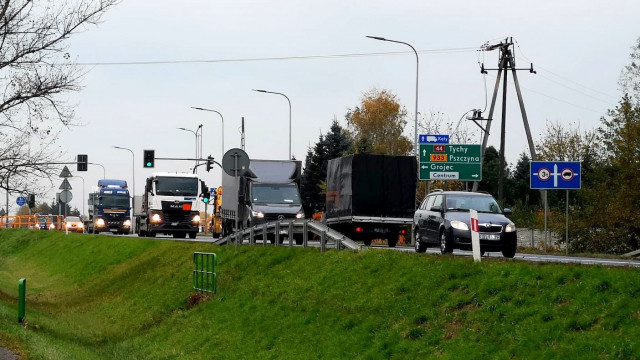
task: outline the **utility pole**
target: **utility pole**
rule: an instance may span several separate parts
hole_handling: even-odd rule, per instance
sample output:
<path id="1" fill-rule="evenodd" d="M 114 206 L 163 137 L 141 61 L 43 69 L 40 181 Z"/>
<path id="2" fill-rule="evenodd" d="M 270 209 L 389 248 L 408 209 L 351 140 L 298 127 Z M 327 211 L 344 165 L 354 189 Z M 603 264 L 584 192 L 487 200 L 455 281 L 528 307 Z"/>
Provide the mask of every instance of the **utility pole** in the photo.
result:
<path id="1" fill-rule="evenodd" d="M 530 68 L 516 68 L 514 54 L 512 50 L 513 44 L 512 38 L 509 38 L 498 44 L 484 46 L 485 51 L 500 49 L 500 57 L 497 69 L 486 69 L 483 63 L 481 67 L 481 73 L 486 74 L 488 70 L 496 70 L 498 71 L 491 104 L 483 139 L 482 146 L 483 160 L 488 140 L 501 78 L 503 81 L 501 132 L 499 178 L 498 200 L 502 204 L 504 200 L 504 195 L 503 190 L 505 159 L 506 111 L 507 89 L 507 72 L 511 70 L 514 80 L 517 95 L 531 155 L 532 161 L 536 161 L 537 157 L 525 109 L 517 75 L 517 70 L 526 70 L 535 74 L 532 63 Z M 473 191 L 477 191 L 478 186 L 478 182 L 474 182 L 473 187 Z"/>

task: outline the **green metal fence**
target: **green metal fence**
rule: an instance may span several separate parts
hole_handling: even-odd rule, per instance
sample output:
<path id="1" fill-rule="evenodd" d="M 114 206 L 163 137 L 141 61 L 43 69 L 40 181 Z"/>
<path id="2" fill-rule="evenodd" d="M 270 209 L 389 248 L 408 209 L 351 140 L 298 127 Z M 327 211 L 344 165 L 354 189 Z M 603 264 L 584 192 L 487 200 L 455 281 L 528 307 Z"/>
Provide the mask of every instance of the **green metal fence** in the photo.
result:
<path id="1" fill-rule="evenodd" d="M 195 269 L 193 271 L 193 290 L 208 293 L 216 293 L 217 287 L 217 276 L 215 272 L 215 266 L 217 262 L 217 257 L 215 253 L 209 253 L 195 252 L 193 257 Z"/>

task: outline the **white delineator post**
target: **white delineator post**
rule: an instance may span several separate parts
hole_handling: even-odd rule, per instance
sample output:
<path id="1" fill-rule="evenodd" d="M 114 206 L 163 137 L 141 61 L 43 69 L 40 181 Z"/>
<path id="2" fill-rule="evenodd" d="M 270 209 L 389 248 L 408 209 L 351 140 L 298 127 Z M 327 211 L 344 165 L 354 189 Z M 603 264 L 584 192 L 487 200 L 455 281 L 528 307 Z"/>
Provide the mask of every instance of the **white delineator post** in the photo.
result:
<path id="1" fill-rule="evenodd" d="M 471 238 L 473 258 L 475 262 L 480 262 L 481 260 L 480 242 L 479 235 L 479 227 L 478 214 L 476 210 L 470 210 Z"/>

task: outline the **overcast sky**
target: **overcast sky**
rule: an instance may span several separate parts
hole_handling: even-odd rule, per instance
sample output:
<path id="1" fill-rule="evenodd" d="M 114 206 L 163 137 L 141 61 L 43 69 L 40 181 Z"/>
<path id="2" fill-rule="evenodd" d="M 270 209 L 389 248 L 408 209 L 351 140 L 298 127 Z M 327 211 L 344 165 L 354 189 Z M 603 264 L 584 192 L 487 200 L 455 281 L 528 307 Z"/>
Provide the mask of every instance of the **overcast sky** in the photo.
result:
<path id="1" fill-rule="evenodd" d="M 469 108 L 485 109 L 485 81 L 490 98 L 497 72 L 493 71 L 485 78 L 480 74 L 478 60 L 495 69 L 499 52 L 477 52 L 482 44 L 514 37 L 518 67 L 528 67 L 532 61 L 538 75 L 523 71 L 518 73 L 534 138 L 538 140 L 547 120 L 578 124 L 585 130 L 598 125 L 600 117 L 620 99 L 617 83 L 621 68 L 629 62 L 629 52 L 640 32 L 637 22 L 640 2 L 628 0 L 592 1 L 494 1 L 340 0 L 310 1 L 184 0 L 179 1 L 125 0 L 105 15 L 102 23 L 70 38 L 70 55 L 88 69 L 83 90 L 68 99 L 77 106 L 77 120 L 85 125 L 63 131 L 59 144 L 71 162 L 77 154 L 88 154 L 90 162 L 103 164 L 107 177 L 131 181 L 134 164 L 136 195 L 142 192 L 145 178 L 155 171 L 191 172 L 192 162 L 157 160 L 155 169 L 142 169 L 142 149 L 155 149 L 156 157 L 195 157 L 195 136 L 177 127 L 195 130 L 203 124 L 203 155 L 221 159 L 221 139 L 223 135 L 225 150 L 240 146 L 239 126 L 244 116 L 246 129 L 246 150 L 251 158 L 284 159 L 288 156 L 289 105 L 283 96 L 251 92 L 251 88 L 286 93 L 292 104 L 292 153 L 303 162 L 308 146 L 315 144 L 320 134 L 327 132 L 334 116 L 343 124 L 346 111 L 358 105 L 363 92 L 374 88 L 392 90 L 409 113 L 406 134 L 412 134 L 415 102 L 415 56 L 406 45 L 367 39 L 368 34 L 411 43 L 419 53 L 419 113 L 441 112 L 448 120 L 457 121 Z M 513 84 L 509 75 L 507 122 L 507 160 L 514 161 L 527 145 Z M 87 173 L 71 172 L 84 178 L 84 191 L 81 181 L 71 179 L 74 197 L 71 205 L 82 210 L 86 195 L 103 175 L 102 167 L 90 165 Z M 220 170 L 207 173 L 202 169 L 199 173 L 211 188 L 220 185 Z M 218 114 L 191 110 L 192 105 L 217 110 L 224 116 L 224 135 Z M 490 143 L 499 146 L 499 121 L 494 122 Z M 129 147 L 135 154 L 135 164 L 130 153 L 111 146 Z M 47 196 L 52 200 L 59 185 L 57 181 Z M 361 56 L 332 56 L 331 55 L 380 54 Z M 12 198 L 12 213 L 17 208 Z"/>

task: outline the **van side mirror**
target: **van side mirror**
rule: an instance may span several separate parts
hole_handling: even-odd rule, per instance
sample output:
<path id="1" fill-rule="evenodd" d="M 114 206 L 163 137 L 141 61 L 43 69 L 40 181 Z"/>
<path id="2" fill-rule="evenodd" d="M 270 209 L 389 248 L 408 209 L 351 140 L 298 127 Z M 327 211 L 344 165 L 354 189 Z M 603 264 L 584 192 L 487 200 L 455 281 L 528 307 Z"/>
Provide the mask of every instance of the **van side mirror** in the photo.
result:
<path id="1" fill-rule="evenodd" d="M 440 206 L 432 206 L 430 210 L 430 211 L 437 212 L 442 212 L 442 207 Z"/>
<path id="2" fill-rule="evenodd" d="M 512 210 L 508 208 L 504 208 L 506 209 L 503 209 L 503 214 L 506 215 L 510 215 L 512 214 Z"/>

